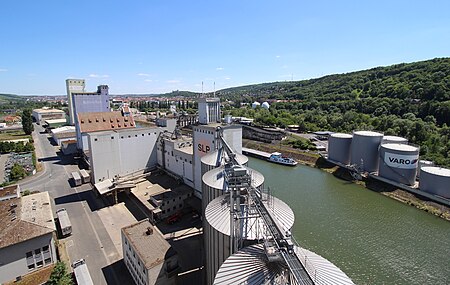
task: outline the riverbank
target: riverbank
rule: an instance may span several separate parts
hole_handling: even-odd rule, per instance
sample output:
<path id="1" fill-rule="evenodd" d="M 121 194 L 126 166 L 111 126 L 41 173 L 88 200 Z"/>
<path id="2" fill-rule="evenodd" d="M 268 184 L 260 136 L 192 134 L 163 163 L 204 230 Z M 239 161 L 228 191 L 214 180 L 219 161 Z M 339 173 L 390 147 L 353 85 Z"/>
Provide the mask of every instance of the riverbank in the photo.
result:
<path id="1" fill-rule="evenodd" d="M 364 178 L 360 181 L 355 180 L 347 169 L 342 168 L 328 162 L 317 153 L 309 152 L 291 148 L 284 145 L 277 145 L 243 139 L 243 146 L 245 147 L 254 149 L 271 153 L 278 151 L 289 157 L 296 159 L 301 164 L 308 166 L 317 168 L 334 175 L 334 176 L 347 181 L 351 181 L 368 189 L 406 204 L 410 205 L 439 217 L 448 221 L 450 221 L 450 208 L 432 201 L 427 200 L 389 184 L 369 178 Z"/>

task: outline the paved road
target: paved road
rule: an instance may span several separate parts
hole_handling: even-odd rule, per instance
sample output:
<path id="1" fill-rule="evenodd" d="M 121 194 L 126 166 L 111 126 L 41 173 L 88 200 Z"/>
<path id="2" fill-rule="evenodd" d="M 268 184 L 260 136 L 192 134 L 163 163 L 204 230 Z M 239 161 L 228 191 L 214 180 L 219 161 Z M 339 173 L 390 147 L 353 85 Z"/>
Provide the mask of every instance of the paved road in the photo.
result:
<path id="1" fill-rule="evenodd" d="M 70 172 L 79 169 L 73 160 L 60 154 L 58 147 L 51 144 L 48 134 L 44 133 L 41 126 L 35 125 L 34 139 L 38 161 L 42 162 L 44 170 L 32 177 L 27 178 L 20 183 L 21 190 L 28 190 L 48 191 L 50 196 L 55 200 L 56 209 L 67 208 L 73 229 L 72 235 L 64 239 L 69 257 L 71 261 L 81 258 L 85 258 L 89 268 L 94 284 L 132 284 L 131 277 L 120 259 L 120 255 L 116 249 L 96 210 L 105 207 L 103 200 L 96 198 L 91 190 L 91 186 L 86 184 L 79 187 L 71 187 L 69 183 Z"/>

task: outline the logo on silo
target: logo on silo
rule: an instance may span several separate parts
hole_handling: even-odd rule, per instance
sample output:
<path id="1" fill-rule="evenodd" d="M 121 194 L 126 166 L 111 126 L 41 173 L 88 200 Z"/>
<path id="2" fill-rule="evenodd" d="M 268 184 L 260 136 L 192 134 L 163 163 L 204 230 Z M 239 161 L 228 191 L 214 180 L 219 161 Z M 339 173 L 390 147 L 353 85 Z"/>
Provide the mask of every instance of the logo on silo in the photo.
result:
<path id="1" fill-rule="evenodd" d="M 410 155 L 403 155 L 385 152 L 385 156 L 384 161 L 387 165 L 394 168 L 407 169 L 412 169 L 417 168 L 418 158 L 418 154 Z"/>

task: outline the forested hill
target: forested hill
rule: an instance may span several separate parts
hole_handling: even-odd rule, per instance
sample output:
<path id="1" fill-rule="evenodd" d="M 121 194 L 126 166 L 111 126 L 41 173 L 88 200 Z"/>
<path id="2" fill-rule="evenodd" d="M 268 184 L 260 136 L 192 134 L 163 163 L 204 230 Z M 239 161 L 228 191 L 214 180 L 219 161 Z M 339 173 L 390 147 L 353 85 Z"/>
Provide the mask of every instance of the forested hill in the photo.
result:
<path id="1" fill-rule="evenodd" d="M 450 124 L 449 114 L 450 110 L 450 58 L 435 58 L 437 59 L 405 64 L 400 64 L 344 74 L 331 75 L 315 79 L 299 81 L 266 83 L 225 89 L 218 91 L 218 95 L 233 100 L 242 101 L 241 97 L 248 102 L 252 100 L 263 101 L 267 99 L 300 99 L 302 103 L 291 107 L 299 107 L 303 109 L 316 108 L 318 104 L 321 109 L 337 108 L 342 112 L 349 110 L 356 110 L 363 113 L 376 115 L 385 114 L 402 115 L 408 113 L 412 113 L 419 117 L 424 118 L 428 115 L 434 116 L 440 126 L 444 123 Z"/>
<path id="2" fill-rule="evenodd" d="M 316 79 L 291 82 L 276 82 L 225 89 L 218 92 L 223 99 L 228 99 L 236 103 L 245 102 L 250 103 L 256 100 L 260 102 L 268 100 L 271 104 L 270 110 L 242 108 L 224 111 L 234 115 L 253 117 L 257 123 L 264 125 L 276 125 L 282 127 L 289 125 L 299 125 L 302 131 L 328 130 L 342 132 L 350 132 L 354 130 L 377 130 L 390 135 L 397 135 L 406 137 L 412 142 L 420 145 L 423 158 L 432 160 L 441 165 L 450 166 L 450 58 L 438 58 L 433 60 L 404 64 L 400 64 L 344 74 L 331 75 Z"/>

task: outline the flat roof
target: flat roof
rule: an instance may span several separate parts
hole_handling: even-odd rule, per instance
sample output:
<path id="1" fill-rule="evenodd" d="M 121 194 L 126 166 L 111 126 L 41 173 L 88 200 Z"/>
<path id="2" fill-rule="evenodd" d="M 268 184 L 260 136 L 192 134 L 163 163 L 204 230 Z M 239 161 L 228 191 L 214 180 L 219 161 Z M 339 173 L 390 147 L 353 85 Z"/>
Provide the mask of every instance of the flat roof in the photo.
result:
<path id="1" fill-rule="evenodd" d="M 65 123 L 68 121 L 65 119 L 49 119 L 44 121 L 46 122 L 44 123 L 51 124 L 61 123 Z"/>
<path id="2" fill-rule="evenodd" d="M 50 199 L 48 192 L 42 192 L 4 201 L 0 201 L 0 248 L 2 248 L 41 236 L 55 231 L 54 217 Z"/>
<path id="3" fill-rule="evenodd" d="M 164 262 L 165 258 L 168 257 L 167 253 L 171 248 L 170 244 L 166 241 L 160 231 L 149 222 L 148 219 L 146 219 L 129 226 L 122 228 L 122 233 L 131 245 L 138 256 L 145 266 L 146 269 L 150 269 Z"/>
<path id="4" fill-rule="evenodd" d="M 33 109 L 34 112 L 41 113 L 64 113 L 64 111 L 59 109 Z"/>

